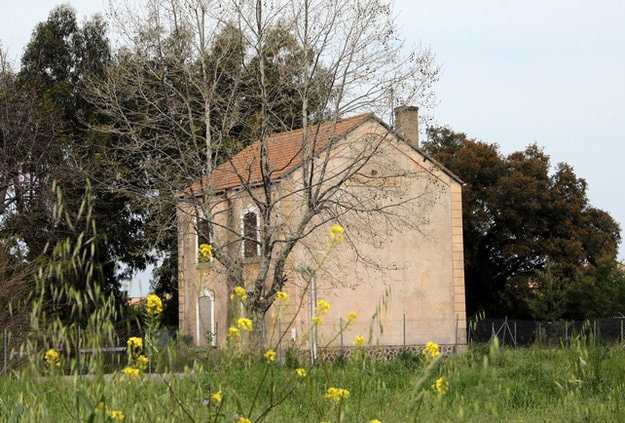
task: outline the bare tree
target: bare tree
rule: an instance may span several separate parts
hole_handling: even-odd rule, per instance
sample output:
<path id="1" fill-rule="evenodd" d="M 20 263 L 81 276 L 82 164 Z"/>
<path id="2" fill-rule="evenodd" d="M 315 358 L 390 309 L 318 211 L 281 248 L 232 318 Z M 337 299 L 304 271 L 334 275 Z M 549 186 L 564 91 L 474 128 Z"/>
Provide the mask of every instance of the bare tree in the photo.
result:
<path id="1" fill-rule="evenodd" d="M 386 134 L 365 137 L 356 150 L 332 135 L 343 117 L 366 111 L 388 118 L 396 104 L 416 104 L 427 110 L 433 100 L 432 84 L 437 80 L 439 71 L 429 50 L 406 48 L 394 24 L 392 7 L 381 0 L 332 1 L 328 0 L 296 0 L 214 2 L 206 0 L 148 0 L 141 13 L 112 5 L 111 13 L 126 44 L 118 52 L 105 79 L 92 81 L 88 95 L 110 122 L 99 129 L 112 134 L 111 169 L 117 173 L 117 188 L 136 194 L 137 201 L 151 204 L 156 212 L 164 204 L 185 197 L 185 212 L 202 218 L 214 252 L 215 259 L 229 273 L 230 284 L 249 287 L 248 311 L 258 319 L 263 316 L 286 281 L 285 267 L 295 247 L 313 233 L 316 227 L 350 213 L 359 213 L 377 221 L 416 223 L 408 218 L 417 198 L 405 198 L 391 202 L 377 197 L 381 184 L 412 176 L 402 173 L 372 179 L 363 169 L 384 156 Z M 215 171 L 236 174 L 237 191 L 249 197 L 260 213 L 260 263 L 251 283 L 244 280 L 239 244 L 258 241 L 220 218 L 215 195 Z M 295 157 L 302 171 L 302 182 L 289 193 L 279 192 L 273 182 L 281 170 L 275 167 L 268 143 L 273 132 L 301 128 L 301 137 Z M 274 219 L 281 201 L 301 201 L 296 220 L 287 225 Z M 233 158 L 240 148 L 254 141 L 254 161 L 243 166 Z M 342 160 L 338 168 L 331 160 L 336 147 L 342 150 Z M 401 190 L 400 183 L 387 186 L 388 193 Z M 169 228 L 161 221 L 158 227 L 165 232 Z"/>

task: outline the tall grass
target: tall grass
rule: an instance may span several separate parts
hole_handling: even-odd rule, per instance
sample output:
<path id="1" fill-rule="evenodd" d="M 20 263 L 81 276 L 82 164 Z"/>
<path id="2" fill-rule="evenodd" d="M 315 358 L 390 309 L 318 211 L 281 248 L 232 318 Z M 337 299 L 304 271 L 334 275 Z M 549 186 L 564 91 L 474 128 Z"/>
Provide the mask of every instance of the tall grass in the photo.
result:
<path id="1" fill-rule="evenodd" d="M 269 363 L 260 354 L 234 358 L 216 351 L 195 353 L 195 365 L 180 373 L 167 372 L 157 375 L 146 375 L 121 381 L 119 373 L 102 377 L 48 375 L 36 378 L 30 373 L 16 373 L 0 381 L 0 421 L 10 421 L 13 414 L 22 421 L 112 421 L 111 417 L 99 410 L 120 410 L 130 422 L 236 421 L 243 416 L 253 421 L 282 422 L 320 422 L 324 421 L 367 422 L 376 419 L 383 422 L 403 422 L 429 420 L 459 422 L 505 421 L 528 422 L 614 422 L 621 421 L 625 396 L 625 356 L 619 348 L 587 347 L 580 344 L 570 349 L 545 349 L 499 350 L 495 344 L 488 350 L 477 348 L 437 360 L 425 381 L 422 377 L 431 363 L 416 355 L 406 354 L 394 361 L 380 362 L 359 354 L 339 363 L 322 362 L 306 369 L 306 377 L 299 376 L 295 369 L 275 363 Z M 349 391 L 349 397 L 335 401 L 325 396 L 331 386 Z M 441 374 L 448 379 L 449 389 L 444 395 L 431 387 Z M 214 397 L 219 392 L 220 402 Z"/>

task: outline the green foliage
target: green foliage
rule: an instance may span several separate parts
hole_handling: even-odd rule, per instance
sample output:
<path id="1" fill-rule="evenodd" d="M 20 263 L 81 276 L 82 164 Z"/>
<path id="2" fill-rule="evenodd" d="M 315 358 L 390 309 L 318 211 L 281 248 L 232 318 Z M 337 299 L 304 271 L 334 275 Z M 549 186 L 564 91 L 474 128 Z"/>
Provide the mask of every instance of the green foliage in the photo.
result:
<path id="1" fill-rule="evenodd" d="M 340 367 L 327 362 L 307 369 L 306 377 L 298 377 L 292 368 L 267 363 L 259 357 L 233 359 L 226 354 L 216 354 L 210 365 L 196 365 L 178 374 L 166 374 L 161 377 L 122 382 L 115 375 L 98 382 L 86 377 L 65 380 L 54 377 L 35 381 L 24 374 L 1 379 L 0 419 L 8 421 L 13 415 L 27 421 L 46 419 L 50 421 L 88 421 L 92 413 L 102 419 L 101 410 L 120 410 L 128 421 L 231 421 L 235 415 L 246 415 L 254 421 L 262 417 L 271 422 L 368 421 L 378 419 L 383 422 L 422 421 L 432 419 L 439 421 L 590 421 L 620 422 L 624 397 L 622 381 L 625 375 L 625 360 L 620 349 L 590 348 L 574 343 L 570 349 L 533 348 L 516 350 L 501 350 L 495 345 L 485 349 L 469 350 L 440 360 L 421 384 L 421 405 L 415 413 L 413 392 L 431 364 L 421 359 L 418 366 L 406 366 L 404 360 L 378 361 L 356 354 Z M 325 397 L 328 387 L 340 387 L 349 390 L 349 397 L 336 402 Z M 449 391 L 443 396 L 430 387 L 440 375 L 449 380 Z M 271 406 L 267 415 L 262 411 Z"/>
<path id="2" fill-rule="evenodd" d="M 82 95 L 85 81 L 102 73 L 111 56 L 104 22 L 98 16 L 79 25 L 74 11 L 68 4 L 53 8 L 47 20 L 38 24 L 22 57 L 21 69 L 16 73 L 2 65 L 0 79 L 0 228 L 0 243 L 4 252 L 10 253 L 12 262 L 24 262 L 27 268 L 35 268 L 41 261 L 52 260 L 53 249 L 45 246 L 64 242 L 68 235 L 75 237 L 92 229 L 77 218 L 69 225 L 67 220 L 54 218 L 53 210 L 57 201 L 53 182 L 64 191 L 63 207 L 71 217 L 80 216 L 84 197 L 84 181 L 88 176 L 94 182 L 90 190 L 92 217 L 98 221 L 98 233 L 91 233 L 94 251 L 91 257 L 96 268 L 91 277 L 104 291 L 113 291 L 120 297 L 121 280 L 137 269 L 144 269 L 150 258 L 150 251 L 143 248 L 141 237 L 143 221 L 140 209 L 129 204 L 128 197 L 116 193 L 101 154 L 109 138 L 91 130 L 91 126 L 103 120 Z M 81 286 L 82 275 L 75 275 L 76 289 Z M 25 280 L 20 290 L 27 291 L 33 287 Z"/>
<path id="3" fill-rule="evenodd" d="M 608 316 L 625 312 L 623 308 L 609 298 L 605 291 L 619 299 L 625 286 L 616 269 L 616 252 L 620 237 L 620 227 L 609 214 L 590 205 L 587 197 L 585 180 L 576 176 L 571 166 L 561 162 L 552 169 L 549 157 L 536 145 L 530 145 L 525 150 L 502 156 L 497 145 L 469 139 L 465 134 L 454 132 L 446 128 L 432 128 L 422 148 L 458 175 L 466 184 L 463 190 L 463 218 L 467 311 L 471 315 L 482 310 L 491 315 L 556 319 L 560 318 L 579 319 Z"/>
<path id="4" fill-rule="evenodd" d="M 539 320 L 551 322 L 562 319 L 565 313 L 567 305 L 567 297 L 568 281 L 556 279 L 553 273 L 551 262 L 546 262 L 545 271 L 536 271 L 536 279 L 537 283 L 540 288 L 529 294 L 526 300 L 529 309 L 533 317 Z"/>

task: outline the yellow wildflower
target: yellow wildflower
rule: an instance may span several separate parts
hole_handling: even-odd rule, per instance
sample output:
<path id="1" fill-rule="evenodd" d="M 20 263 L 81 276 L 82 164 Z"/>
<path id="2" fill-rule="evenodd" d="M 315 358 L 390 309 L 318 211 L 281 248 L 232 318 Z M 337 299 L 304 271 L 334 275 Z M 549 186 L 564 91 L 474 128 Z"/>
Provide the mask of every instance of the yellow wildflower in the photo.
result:
<path id="1" fill-rule="evenodd" d="M 307 373 L 305 369 L 303 368 L 297 368 L 296 371 L 297 376 L 298 376 L 303 378 L 307 376 Z"/>
<path id="2" fill-rule="evenodd" d="M 138 337 L 130 337 L 127 341 L 127 345 L 129 349 L 133 350 L 135 349 L 139 349 L 143 347 L 143 343 L 142 338 Z"/>
<path id="3" fill-rule="evenodd" d="M 54 349 L 49 349 L 45 354 L 44 356 L 44 360 L 47 366 L 55 366 L 57 367 L 60 366 L 60 356 L 58 352 Z"/>
<path id="4" fill-rule="evenodd" d="M 342 226 L 338 225 L 333 225 L 330 229 L 329 233 L 330 241 L 333 244 L 338 244 L 342 242 L 344 234 L 344 229 Z"/>
<path id="5" fill-rule="evenodd" d="M 286 292 L 280 291 L 279 290 L 276 294 L 276 300 L 280 302 L 284 302 L 288 301 L 290 297 L 289 296 Z"/>
<path id="6" fill-rule="evenodd" d="M 106 406 L 105 407 L 104 401 L 103 403 L 102 401 L 97 404 L 95 409 L 96 411 L 101 410 L 105 410 Z"/>
<path id="7" fill-rule="evenodd" d="M 220 390 L 211 395 L 211 399 L 218 403 L 221 403 L 223 396 L 222 391 Z"/>
<path id="8" fill-rule="evenodd" d="M 209 244 L 200 244 L 198 248 L 198 262 L 200 263 L 204 263 L 209 262 L 212 258 L 213 254 L 212 253 L 213 246 Z"/>
<path id="9" fill-rule="evenodd" d="M 149 359 L 144 355 L 142 355 L 142 354 L 138 356 L 136 360 L 138 365 L 139 369 L 144 370 L 146 369 L 149 363 Z"/>
<path id="10" fill-rule="evenodd" d="M 314 316 L 312 319 L 312 323 L 315 325 L 319 325 L 323 323 L 323 319 L 317 316 Z"/>
<path id="11" fill-rule="evenodd" d="M 125 368 L 124 368 L 122 372 L 123 372 L 123 376 L 121 376 L 119 380 L 123 383 L 127 378 L 131 379 L 138 378 L 140 374 L 140 369 L 136 367 L 133 367 L 129 366 Z"/>
<path id="12" fill-rule="evenodd" d="M 247 295 L 246 291 L 243 287 L 237 286 L 234 288 L 234 292 L 230 297 L 232 300 L 236 298 L 243 302 L 247 301 Z"/>
<path id="13" fill-rule="evenodd" d="M 228 338 L 238 338 L 240 335 L 240 330 L 235 327 L 230 327 L 228 331 Z"/>
<path id="14" fill-rule="evenodd" d="M 127 367 L 123 369 L 124 376 L 125 375 L 131 377 L 138 377 L 140 373 L 140 371 L 138 368 L 134 367 Z"/>
<path id="15" fill-rule="evenodd" d="M 356 346 L 363 347 L 365 344 L 365 340 L 363 336 L 359 335 L 355 337 L 352 343 L 352 344 Z"/>
<path id="16" fill-rule="evenodd" d="M 321 315 L 324 315 L 328 313 L 330 308 L 330 306 L 328 302 L 324 300 L 319 300 L 317 304 L 316 312 Z"/>
<path id="17" fill-rule="evenodd" d="M 347 317 L 347 321 L 348 323 L 352 323 L 356 320 L 357 316 L 357 314 L 356 313 L 352 311 L 353 312 L 348 313 Z"/>
<path id="18" fill-rule="evenodd" d="M 241 416 L 240 416 L 237 421 L 237 423 L 251 423 L 251 420 L 245 417 Z"/>
<path id="19" fill-rule="evenodd" d="M 432 389 L 442 395 L 446 394 L 449 388 L 449 384 L 443 375 L 436 380 L 435 384 L 432 385 Z"/>
<path id="20" fill-rule="evenodd" d="M 239 318 L 237 322 L 237 327 L 242 330 L 250 331 L 250 333 L 253 329 L 253 323 L 251 319 L 245 318 Z"/>
<path id="21" fill-rule="evenodd" d="M 370 423 L 381 423 L 381 421 L 377 419 L 373 419 L 368 422 Z"/>
<path id="22" fill-rule="evenodd" d="M 125 419 L 125 416 L 121 410 L 110 410 L 105 413 L 112 419 L 110 420 L 120 420 L 120 421 Z"/>
<path id="23" fill-rule="evenodd" d="M 267 359 L 268 362 L 271 362 L 275 361 L 276 354 L 274 350 L 272 349 L 270 349 L 266 351 L 263 356 Z"/>
<path id="24" fill-rule="evenodd" d="M 326 398 L 337 402 L 341 400 L 342 399 L 348 399 L 350 394 L 348 390 L 341 388 L 329 387 L 325 395 Z"/>
<path id="25" fill-rule="evenodd" d="M 163 306 L 160 297 L 155 294 L 148 294 L 146 301 L 146 310 L 147 314 L 152 315 L 156 315 L 161 314 L 163 310 Z"/>
<path id="26" fill-rule="evenodd" d="M 437 344 L 433 342 L 428 342 L 425 347 L 422 351 L 422 354 L 428 358 L 428 359 L 432 358 L 432 359 L 437 357 L 440 353 L 438 344 Z"/>

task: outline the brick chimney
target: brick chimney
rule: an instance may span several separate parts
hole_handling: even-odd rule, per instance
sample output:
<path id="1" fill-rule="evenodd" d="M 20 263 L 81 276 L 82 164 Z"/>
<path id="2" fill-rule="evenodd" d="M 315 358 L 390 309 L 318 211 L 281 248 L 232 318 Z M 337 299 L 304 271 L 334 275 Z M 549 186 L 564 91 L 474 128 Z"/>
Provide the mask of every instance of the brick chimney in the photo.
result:
<path id="1" fill-rule="evenodd" d="M 417 147 L 419 146 L 418 110 L 418 107 L 414 106 L 399 106 L 394 109 L 395 131 L 402 136 L 411 144 Z"/>

